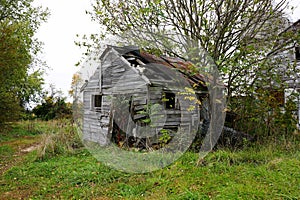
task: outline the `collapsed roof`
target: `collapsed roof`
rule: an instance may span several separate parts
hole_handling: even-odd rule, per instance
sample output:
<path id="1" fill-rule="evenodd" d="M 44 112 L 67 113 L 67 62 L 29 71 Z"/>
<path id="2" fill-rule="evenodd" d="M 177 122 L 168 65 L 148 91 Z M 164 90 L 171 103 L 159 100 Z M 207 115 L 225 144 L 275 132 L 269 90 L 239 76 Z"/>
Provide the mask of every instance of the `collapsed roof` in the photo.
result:
<path id="1" fill-rule="evenodd" d="M 151 80 L 158 79 L 162 79 L 167 81 L 172 79 L 174 77 L 168 75 L 165 71 L 164 67 L 167 67 L 172 70 L 175 70 L 181 73 L 193 88 L 197 90 L 207 90 L 207 82 L 212 80 L 206 76 L 202 74 L 198 73 L 193 73 L 197 68 L 192 62 L 184 60 L 185 59 L 163 56 L 158 56 L 150 54 L 149 53 L 140 51 L 139 48 L 132 46 L 126 47 L 110 47 L 115 50 L 129 62 L 133 66 L 139 69 L 145 76 Z"/>

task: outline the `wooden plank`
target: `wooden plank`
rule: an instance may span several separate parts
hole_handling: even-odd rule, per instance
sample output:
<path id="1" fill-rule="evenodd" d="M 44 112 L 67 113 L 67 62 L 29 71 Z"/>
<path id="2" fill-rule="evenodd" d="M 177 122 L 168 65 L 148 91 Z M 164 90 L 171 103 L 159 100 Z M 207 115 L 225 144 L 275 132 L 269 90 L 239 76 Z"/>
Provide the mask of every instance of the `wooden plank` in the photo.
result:
<path id="1" fill-rule="evenodd" d="M 134 93 L 135 90 L 131 87 L 117 87 L 113 88 L 106 89 L 108 90 L 106 91 L 111 92 L 117 94 L 130 94 Z M 139 85 L 141 86 L 137 86 L 139 87 L 143 87 L 143 85 Z"/>
<path id="2" fill-rule="evenodd" d="M 91 126 L 100 128 L 100 121 L 96 120 L 98 121 L 94 120 L 90 120 L 87 122 L 83 123 L 83 126 L 86 127 L 90 127 Z"/>
<path id="3" fill-rule="evenodd" d="M 164 112 L 168 115 L 181 115 L 184 113 L 180 110 L 170 109 L 165 109 Z"/>
<path id="4" fill-rule="evenodd" d="M 98 128 L 98 126 L 95 128 L 90 127 L 92 126 L 86 126 L 84 127 L 85 129 L 83 130 L 87 131 L 84 133 L 89 134 L 100 134 L 104 136 L 108 134 L 107 133 L 108 128 L 106 127 L 101 128 L 100 125 Z"/>
<path id="5" fill-rule="evenodd" d="M 148 117 L 147 115 L 143 114 L 136 114 L 133 116 L 134 120 L 136 120 Z"/>
<path id="6" fill-rule="evenodd" d="M 133 110 L 134 108 L 134 112 L 135 111 L 145 110 L 146 109 L 146 105 L 137 105 L 135 106 L 134 106 Z"/>
<path id="7" fill-rule="evenodd" d="M 84 119 L 87 120 L 98 120 L 98 118 L 101 117 L 96 115 L 90 114 L 84 114 Z"/>
<path id="8" fill-rule="evenodd" d="M 86 87 L 84 91 L 92 91 L 90 92 L 96 91 L 94 92 L 99 91 L 99 86 L 89 86 L 91 87 Z"/>
<path id="9" fill-rule="evenodd" d="M 97 87 L 99 87 L 99 80 L 95 80 L 97 81 L 93 81 L 89 82 L 87 86 L 86 85 L 86 89 Z"/>
<path id="10" fill-rule="evenodd" d="M 142 99 L 138 100 L 134 99 L 133 104 L 135 106 L 143 105 L 147 105 L 147 99 Z"/>
<path id="11" fill-rule="evenodd" d="M 166 122 L 162 123 L 155 123 L 155 125 L 154 123 L 155 127 L 159 127 L 172 126 L 178 126 L 181 124 L 178 122 Z"/>
<path id="12" fill-rule="evenodd" d="M 181 122 L 182 118 L 181 120 L 181 117 L 177 118 L 166 118 L 166 122 Z"/>
<path id="13" fill-rule="evenodd" d="M 130 78 L 122 76 L 121 77 L 117 77 L 117 78 L 112 80 L 113 83 L 116 84 L 121 84 L 119 85 L 125 84 L 129 84 L 133 82 L 138 84 L 141 85 L 146 85 L 146 83 L 145 82 L 134 77 Z"/>
<path id="14" fill-rule="evenodd" d="M 107 89 L 113 87 L 112 83 L 104 83 L 103 81 L 102 85 L 102 89 Z"/>
<path id="15" fill-rule="evenodd" d="M 118 95 L 122 95 L 121 96 L 123 95 L 132 96 L 136 93 L 138 93 L 145 90 L 144 88 L 134 88 L 130 90 L 126 89 L 128 90 L 114 91 L 111 89 L 113 88 L 108 88 L 110 89 L 106 89 L 103 91 L 103 95 L 105 95 L 111 97 Z"/>
<path id="16" fill-rule="evenodd" d="M 129 70 L 122 66 L 117 66 L 111 69 L 111 71 L 112 74 L 111 75 L 112 77 L 117 76 L 121 75 L 119 74 L 123 75 L 131 72 Z"/>
<path id="17" fill-rule="evenodd" d="M 100 128 L 100 124 L 99 126 L 94 124 L 86 124 L 85 128 L 86 126 L 86 130 L 90 130 L 89 131 L 94 133 L 105 134 L 99 131 L 101 131 Z"/>
<path id="18" fill-rule="evenodd" d="M 99 120 L 102 124 L 103 123 L 109 124 L 109 118 L 105 118 L 107 119 L 103 118 Z"/>

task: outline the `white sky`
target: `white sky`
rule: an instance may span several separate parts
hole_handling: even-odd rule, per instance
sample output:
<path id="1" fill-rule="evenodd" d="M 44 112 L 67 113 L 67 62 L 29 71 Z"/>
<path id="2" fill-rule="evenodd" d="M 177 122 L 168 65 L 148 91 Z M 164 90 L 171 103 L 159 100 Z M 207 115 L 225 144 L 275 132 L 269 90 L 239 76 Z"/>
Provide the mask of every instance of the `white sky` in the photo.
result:
<path id="1" fill-rule="evenodd" d="M 72 75 L 80 69 L 74 65 L 81 59 L 83 51 L 79 47 L 75 45 L 74 41 L 77 40 L 76 34 L 82 35 L 85 34 L 96 33 L 97 29 L 97 25 L 91 22 L 89 15 L 85 14 L 85 10 L 91 10 L 90 1 L 88 0 L 35 0 L 35 5 L 41 5 L 49 8 L 51 14 L 47 22 L 41 26 L 36 36 L 41 41 L 44 43 L 43 50 L 44 52 L 42 57 L 50 68 L 47 72 L 45 79 L 47 85 L 54 84 L 56 89 L 61 90 L 65 96 L 68 96 L 68 90 L 70 90 Z"/>
<path id="2" fill-rule="evenodd" d="M 97 25 L 92 23 L 89 16 L 85 14 L 85 10 L 91 10 L 90 0 L 35 0 L 35 5 L 41 5 L 44 7 L 48 7 L 51 13 L 47 23 L 43 23 L 36 36 L 38 37 L 40 41 L 44 42 L 44 53 L 42 58 L 46 61 L 51 70 L 49 70 L 45 78 L 47 85 L 54 84 L 56 88 L 62 90 L 65 96 L 68 96 L 68 91 L 70 88 L 72 75 L 80 69 L 74 65 L 80 60 L 83 52 L 74 42 L 77 39 L 76 34 L 82 35 L 84 34 L 97 33 Z M 297 7 L 292 16 L 293 21 L 300 19 L 300 0 L 292 0 L 292 5 L 297 6 Z"/>

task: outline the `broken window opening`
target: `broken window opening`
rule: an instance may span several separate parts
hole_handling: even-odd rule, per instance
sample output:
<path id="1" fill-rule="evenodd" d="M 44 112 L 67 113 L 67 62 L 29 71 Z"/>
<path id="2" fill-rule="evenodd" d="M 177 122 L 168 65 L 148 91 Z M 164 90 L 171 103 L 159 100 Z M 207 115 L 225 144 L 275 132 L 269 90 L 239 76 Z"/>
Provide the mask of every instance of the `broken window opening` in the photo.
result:
<path id="1" fill-rule="evenodd" d="M 132 119 L 134 123 L 138 124 L 140 126 L 147 126 L 151 121 L 149 115 L 148 104 L 146 99 L 144 102 L 139 102 L 138 100 L 134 100 L 134 99 L 131 95 L 129 102 L 129 111 Z"/>
<path id="2" fill-rule="evenodd" d="M 300 46 L 296 46 L 298 47 L 295 47 L 295 56 L 297 61 L 300 61 Z"/>
<path id="3" fill-rule="evenodd" d="M 125 54 L 127 55 L 123 55 L 123 56 L 131 65 L 136 67 L 137 66 L 141 65 L 145 65 L 144 60 L 143 62 L 141 58 L 136 56 L 132 54 Z"/>
<path id="4" fill-rule="evenodd" d="M 92 95 L 92 101 L 93 109 L 95 109 L 97 111 L 101 109 L 102 105 L 102 95 Z"/>
<path id="5" fill-rule="evenodd" d="M 176 95 L 172 92 L 164 92 L 163 97 L 163 99 L 162 99 L 165 105 L 165 109 L 176 109 Z"/>

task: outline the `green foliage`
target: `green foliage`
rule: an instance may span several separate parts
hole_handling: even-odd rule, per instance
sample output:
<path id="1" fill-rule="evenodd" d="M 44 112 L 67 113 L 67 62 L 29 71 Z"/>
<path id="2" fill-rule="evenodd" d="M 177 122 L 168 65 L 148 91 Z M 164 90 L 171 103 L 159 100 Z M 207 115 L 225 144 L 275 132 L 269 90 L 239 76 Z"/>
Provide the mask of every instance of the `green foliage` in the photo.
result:
<path id="1" fill-rule="evenodd" d="M 162 134 L 159 138 L 160 143 L 161 141 L 162 146 L 165 146 L 171 139 L 171 137 L 169 131 L 165 129 L 163 129 L 159 132 Z"/>
<path id="2" fill-rule="evenodd" d="M 6 121 L 12 120 L 18 118 L 21 109 L 20 104 L 20 96 L 16 95 L 19 91 L 19 87 L 15 87 L 20 84 L 22 77 L 26 77 L 26 70 L 27 66 L 30 62 L 30 57 L 27 47 L 27 41 L 22 37 L 16 37 L 15 32 L 20 32 L 23 28 L 22 24 L 11 24 L 7 21 L 8 22 L 1 22 L 0 31 L 0 65 L 1 69 L 0 74 L 0 112 L 5 114 L 0 116 L 0 123 Z"/>
<path id="3" fill-rule="evenodd" d="M 0 89 L 0 112 L 5 114 L 0 116 L 0 123 L 14 120 L 20 117 L 20 113 L 24 106 L 31 101 L 36 100 L 37 95 L 41 93 L 43 81 L 42 77 L 43 73 L 43 66 L 36 57 L 40 49 L 40 43 L 34 38 L 34 34 L 39 26 L 41 22 L 45 21 L 48 13 L 39 7 L 36 8 L 32 6 L 32 0 L 18 1 L 1 0 L 0 9 Z"/>
<path id="4" fill-rule="evenodd" d="M 44 79 L 42 78 L 44 74 L 42 70 L 38 70 L 31 73 L 32 74 L 27 74 L 27 76 L 23 78 L 21 87 L 20 88 L 20 92 L 19 90 L 18 94 L 21 98 L 21 102 L 20 103 L 23 107 L 27 104 L 31 102 L 36 102 L 39 100 L 42 93 L 43 88 L 42 87 L 44 83 Z"/>
<path id="5" fill-rule="evenodd" d="M 5 126 L 3 129 L 0 129 L 0 142 L 8 141 L 26 136 L 35 136 L 40 134 L 41 132 L 42 134 L 42 129 L 41 129 L 36 125 L 36 121 L 22 121 L 20 122 L 16 122 L 12 124 L 9 124 L 9 126 Z"/>
<path id="6" fill-rule="evenodd" d="M 208 52 L 218 66 L 218 69 L 224 73 L 224 78 L 230 87 L 228 92 L 230 97 L 232 92 L 243 89 L 248 82 L 257 81 L 256 74 L 261 75 L 258 71 L 263 70 L 269 57 L 268 53 L 277 53 L 280 49 L 284 49 L 287 45 L 286 41 L 296 37 L 293 33 L 278 34 L 284 30 L 287 23 L 283 13 L 286 8 L 287 0 L 282 0 L 274 4 L 268 0 L 255 1 L 235 0 L 226 0 L 218 2 L 209 0 L 203 1 L 178 2 L 174 0 L 162 1 L 149 1 L 143 2 L 131 0 L 125 2 L 121 1 L 101 0 L 93 0 L 94 11 L 90 13 L 93 19 L 101 25 L 101 34 L 108 37 L 112 34 L 121 38 L 127 42 L 138 45 L 142 48 L 153 52 L 153 49 L 165 54 L 179 55 L 197 63 L 201 61 L 202 57 L 199 53 L 203 53 L 202 48 Z M 274 64 L 269 62 L 267 69 L 274 69 Z M 282 46 L 278 46 L 278 41 L 282 41 Z M 249 79 L 244 77 L 248 75 Z M 273 72 L 272 76 L 276 76 Z"/>
<path id="7" fill-rule="evenodd" d="M 232 125 L 235 129 L 255 135 L 260 139 L 267 138 L 271 136 L 275 137 L 292 135 L 297 129 L 296 127 L 297 123 L 297 109 L 296 102 L 290 98 L 284 103 L 277 97 L 273 96 L 270 90 L 264 90 L 259 92 L 259 98 L 255 98 L 255 96 L 241 97 L 232 98 L 230 108 L 237 114 Z M 298 96 L 298 94 L 294 94 L 294 97 Z"/>
<path id="8" fill-rule="evenodd" d="M 39 118 L 43 120 L 50 120 L 55 119 L 70 118 L 72 115 L 72 106 L 70 103 L 66 103 L 64 98 L 60 96 L 57 96 L 53 94 L 49 96 L 45 96 L 42 103 L 34 108 L 33 107 L 32 113 L 38 118 Z"/>

